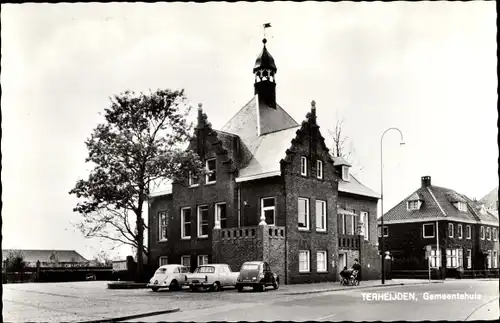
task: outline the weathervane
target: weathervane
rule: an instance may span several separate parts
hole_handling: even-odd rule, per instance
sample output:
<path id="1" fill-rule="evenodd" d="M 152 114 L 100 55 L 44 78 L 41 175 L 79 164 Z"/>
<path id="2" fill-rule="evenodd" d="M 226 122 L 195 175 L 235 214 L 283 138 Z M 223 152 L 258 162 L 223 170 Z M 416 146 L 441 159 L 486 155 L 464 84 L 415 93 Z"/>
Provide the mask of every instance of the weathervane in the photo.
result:
<path id="1" fill-rule="evenodd" d="M 266 37 L 266 29 L 271 27 L 271 23 L 264 23 L 263 26 L 263 30 L 264 40 Z"/>

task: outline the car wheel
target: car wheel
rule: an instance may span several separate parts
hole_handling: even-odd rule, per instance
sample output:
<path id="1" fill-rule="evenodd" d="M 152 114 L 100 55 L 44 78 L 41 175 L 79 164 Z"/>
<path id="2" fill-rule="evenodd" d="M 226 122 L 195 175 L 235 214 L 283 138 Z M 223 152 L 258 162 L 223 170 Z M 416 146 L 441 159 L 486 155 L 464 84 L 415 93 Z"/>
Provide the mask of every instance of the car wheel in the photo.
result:
<path id="1" fill-rule="evenodd" d="M 279 280 L 275 280 L 273 284 L 273 287 L 276 291 L 279 287 Z"/>
<path id="2" fill-rule="evenodd" d="M 150 289 L 154 292 L 156 292 L 160 289 L 158 287 L 154 287 Z"/>
<path id="3" fill-rule="evenodd" d="M 190 287 L 191 291 L 196 292 L 199 290 L 198 287 L 192 286 Z"/>
<path id="4" fill-rule="evenodd" d="M 178 280 L 173 279 L 171 283 L 170 282 L 169 289 L 170 291 L 174 291 L 179 290 L 180 285 L 179 284 L 177 281 Z"/>
<path id="5" fill-rule="evenodd" d="M 213 292 L 217 292 L 220 291 L 220 283 L 218 282 L 214 282 L 211 288 L 211 289 Z"/>
<path id="6" fill-rule="evenodd" d="M 242 292 L 243 290 L 243 286 L 237 286 L 237 290 L 238 292 Z"/>

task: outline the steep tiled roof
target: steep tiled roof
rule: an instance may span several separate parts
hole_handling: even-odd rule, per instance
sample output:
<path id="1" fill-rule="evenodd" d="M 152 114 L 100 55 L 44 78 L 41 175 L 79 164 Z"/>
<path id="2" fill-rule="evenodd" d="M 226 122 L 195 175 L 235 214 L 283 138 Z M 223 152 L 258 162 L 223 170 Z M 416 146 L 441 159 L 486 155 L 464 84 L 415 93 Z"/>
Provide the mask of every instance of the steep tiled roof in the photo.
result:
<path id="1" fill-rule="evenodd" d="M 467 198 L 467 203 L 468 201 L 469 205 L 476 216 L 477 217 L 479 218 L 481 222 L 490 223 L 498 225 L 499 220 L 498 219 L 494 214 L 487 210 L 481 202 L 477 201 L 473 201 Z"/>
<path id="2" fill-rule="evenodd" d="M 344 158 L 340 157 L 332 157 L 334 161 L 334 166 L 339 166 L 343 165 L 350 166 L 350 165 Z"/>
<path id="3" fill-rule="evenodd" d="M 415 193 L 411 195 L 408 199 L 408 201 L 419 201 L 423 199 L 418 195 L 418 194 L 416 191 Z"/>
<path id="4" fill-rule="evenodd" d="M 35 250 L 13 249 L 2 249 L 2 257 L 4 261 L 8 256 L 11 251 L 17 252 L 21 252 L 23 256 L 24 261 L 32 263 L 36 263 L 37 261 L 44 262 L 51 262 L 51 255 L 54 254 L 57 261 L 62 262 L 85 263 L 89 261 L 74 250 Z"/>
<path id="5" fill-rule="evenodd" d="M 483 204 L 487 209 L 492 210 L 492 212 L 498 216 L 497 204 L 498 202 L 498 187 L 494 189 L 489 193 L 478 201 Z"/>
<path id="6" fill-rule="evenodd" d="M 400 221 L 405 222 L 446 219 L 449 220 L 476 223 L 479 221 L 491 223 L 491 219 L 488 215 L 482 216 L 478 216 L 473 206 L 472 202 L 469 198 L 450 189 L 432 185 L 427 187 L 421 187 L 407 197 L 383 215 L 383 220 L 387 223 Z M 418 210 L 407 210 L 407 202 L 413 200 L 415 193 L 421 198 L 422 204 Z M 458 210 L 454 202 L 462 201 L 468 203 L 468 208 L 467 212 Z"/>
<path id="7" fill-rule="evenodd" d="M 357 179 L 354 176 L 350 175 L 350 179 L 349 181 L 345 181 L 341 179 L 339 179 L 338 191 L 347 193 L 376 198 L 380 198 L 379 194 L 373 191 L 364 185 Z"/>

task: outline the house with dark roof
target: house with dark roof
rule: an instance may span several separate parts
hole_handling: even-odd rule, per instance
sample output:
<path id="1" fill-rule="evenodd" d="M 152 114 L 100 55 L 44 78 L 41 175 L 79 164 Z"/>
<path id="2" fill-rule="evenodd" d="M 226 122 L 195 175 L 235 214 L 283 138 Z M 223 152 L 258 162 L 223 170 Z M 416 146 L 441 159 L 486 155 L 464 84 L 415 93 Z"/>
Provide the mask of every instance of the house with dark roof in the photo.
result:
<path id="1" fill-rule="evenodd" d="M 494 215 L 498 218 L 498 211 L 499 207 L 498 196 L 498 187 L 497 187 L 478 201 L 478 202 L 484 206 L 486 210 Z"/>
<path id="2" fill-rule="evenodd" d="M 429 265 L 433 268 L 438 268 L 449 276 L 455 275 L 458 268 L 478 270 L 493 268 L 498 268 L 499 246 L 498 237 L 499 223 L 497 218 L 476 201 L 472 200 L 465 195 L 448 188 L 432 185 L 430 176 L 422 176 L 420 187 L 383 215 L 384 228 L 379 227 L 379 238 L 383 231 L 385 249 L 393 255 L 393 269 L 410 270 L 427 269 Z"/>
<path id="3" fill-rule="evenodd" d="M 5 261 L 9 254 L 14 253 L 20 253 L 25 261 L 27 267 L 36 267 L 38 262 L 40 262 L 40 267 L 50 267 L 59 266 L 63 267 L 86 266 L 90 262 L 74 250 L 38 250 L 16 249 L 2 249 L 2 261 Z"/>
<path id="4" fill-rule="evenodd" d="M 200 104 L 194 138 L 188 148 L 196 152 L 205 163 L 208 174 L 198 177 L 194 174 L 188 174 L 186 182 L 175 182 L 167 191 L 151 194 L 149 202 L 148 233 L 149 263 L 161 265 L 169 263 L 186 265 L 193 269 L 199 265 L 209 263 L 227 263 L 236 272 L 245 261 L 266 260 L 284 283 L 300 283 L 336 280 L 342 265 L 351 265 L 354 258 L 359 258 L 365 279 L 378 278 L 379 259 L 376 233 L 377 205 L 379 196 L 349 174 L 349 164 L 341 158 L 332 157 L 317 123 L 316 105 L 313 101 L 304 121 L 299 124 L 276 102 L 276 64 L 266 47 L 265 39 L 264 46 L 253 67 L 255 80 L 253 97 L 219 130 L 213 129 Z"/>

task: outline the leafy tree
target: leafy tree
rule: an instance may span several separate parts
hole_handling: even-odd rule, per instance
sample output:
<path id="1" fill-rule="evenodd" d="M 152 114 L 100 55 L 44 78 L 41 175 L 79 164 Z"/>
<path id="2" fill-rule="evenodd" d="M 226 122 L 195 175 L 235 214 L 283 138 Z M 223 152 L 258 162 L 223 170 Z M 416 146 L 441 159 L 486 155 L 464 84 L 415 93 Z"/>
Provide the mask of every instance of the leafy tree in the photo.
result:
<path id="1" fill-rule="evenodd" d="M 8 255 L 4 261 L 5 270 L 8 272 L 22 272 L 27 265 L 25 261 L 24 260 L 24 256 L 21 251 L 17 250 L 18 251 L 9 251 Z"/>
<path id="2" fill-rule="evenodd" d="M 147 252 L 144 243 L 144 231 L 146 227 L 143 216 L 143 207 L 149 196 L 151 186 L 164 179 L 174 182 L 185 182 L 188 171 L 200 174 L 204 172 L 202 163 L 196 153 L 186 149 L 192 133 L 192 125 L 188 119 L 190 107 L 186 105 L 185 91 L 167 90 L 136 94 L 128 91 L 111 98 L 111 106 L 104 111 L 105 122 L 98 125 L 86 141 L 88 152 L 87 162 L 94 165 L 87 179 L 80 179 L 69 193 L 82 200 L 73 210 L 83 215 L 83 220 L 78 226 L 85 236 L 103 238 L 135 247 L 138 261 L 137 265 L 138 277 L 143 273 L 143 254 Z"/>

